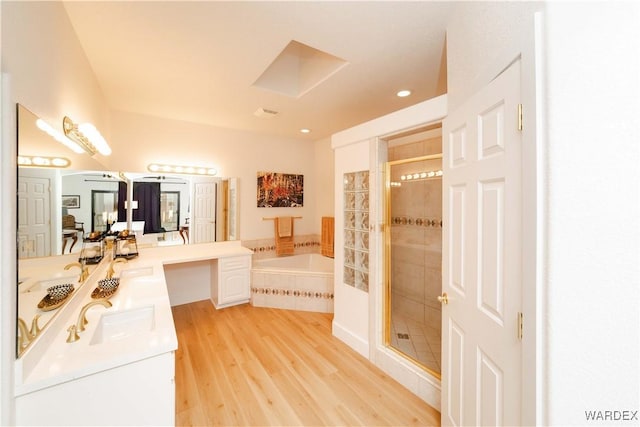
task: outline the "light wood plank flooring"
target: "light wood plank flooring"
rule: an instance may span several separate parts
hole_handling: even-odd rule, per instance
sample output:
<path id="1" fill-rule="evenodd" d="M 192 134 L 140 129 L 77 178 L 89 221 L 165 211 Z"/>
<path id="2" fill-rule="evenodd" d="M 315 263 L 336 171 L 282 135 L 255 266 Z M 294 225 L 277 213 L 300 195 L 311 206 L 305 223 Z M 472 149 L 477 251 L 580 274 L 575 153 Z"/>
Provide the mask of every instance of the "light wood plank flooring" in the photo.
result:
<path id="1" fill-rule="evenodd" d="M 208 300 L 174 307 L 173 312 L 179 344 L 176 354 L 176 421 L 177 425 L 271 426 L 440 426 L 440 414 L 336 338 L 331 335 L 331 314 L 314 313 L 260 308 L 244 305 L 216 310 Z"/>

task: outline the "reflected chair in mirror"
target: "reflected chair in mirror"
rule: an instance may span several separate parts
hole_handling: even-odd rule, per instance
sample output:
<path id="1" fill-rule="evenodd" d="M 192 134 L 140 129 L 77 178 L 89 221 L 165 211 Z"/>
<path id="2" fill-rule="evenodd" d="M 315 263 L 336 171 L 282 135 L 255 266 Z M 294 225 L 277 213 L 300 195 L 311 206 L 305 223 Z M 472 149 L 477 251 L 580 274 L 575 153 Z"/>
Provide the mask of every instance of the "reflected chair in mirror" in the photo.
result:
<path id="1" fill-rule="evenodd" d="M 70 247 L 69 253 L 71 253 L 74 246 L 78 239 L 78 233 L 80 233 L 80 237 L 82 238 L 84 234 L 84 223 L 76 221 L 74 216 L 68 214 L 62 216 L 62 252 L 64 255 L 66 247 L 67 241 L 69 239 L 73 240 Z"/>

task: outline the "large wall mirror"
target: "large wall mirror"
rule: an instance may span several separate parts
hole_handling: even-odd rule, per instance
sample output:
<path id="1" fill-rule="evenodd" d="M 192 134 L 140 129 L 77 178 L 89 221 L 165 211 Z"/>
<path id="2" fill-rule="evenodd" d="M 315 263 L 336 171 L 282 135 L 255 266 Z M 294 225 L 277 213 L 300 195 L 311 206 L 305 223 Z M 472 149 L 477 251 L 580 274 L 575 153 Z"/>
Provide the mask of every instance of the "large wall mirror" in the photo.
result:
<path id="1" fill-rule="evenodd" d="M 180 245 L 239 239 L 238 183 L 236 178 L 201 178 L 188 175 L 163 175 L 141 172 L 114 172 L 86 154 L 75 154 L 38 127 L 38 117 L 22 105 L 18 105 L 18 156 L 62 157 L 70 162 L 69 167 L 18 166 L 17 204 L 18 314 L 19 331 L 24 327 L 26 332 L 37 315 L 40 328 L 44 328 L 58 310 L 43 311 L 36 306 L 47 294 L 47 288 L 61 282 L 73 282 L 78 289 L 79 268 L 64 270 L 64 266 L 78 261 L 85 234 L 91 232 L 132 228 L 139 242 L 139 246 Z M 18 338 L 17 356 L 26 348 L 25 341 Z M 198 197 L 197 189 L 207 188 L 207 197 Z"/>

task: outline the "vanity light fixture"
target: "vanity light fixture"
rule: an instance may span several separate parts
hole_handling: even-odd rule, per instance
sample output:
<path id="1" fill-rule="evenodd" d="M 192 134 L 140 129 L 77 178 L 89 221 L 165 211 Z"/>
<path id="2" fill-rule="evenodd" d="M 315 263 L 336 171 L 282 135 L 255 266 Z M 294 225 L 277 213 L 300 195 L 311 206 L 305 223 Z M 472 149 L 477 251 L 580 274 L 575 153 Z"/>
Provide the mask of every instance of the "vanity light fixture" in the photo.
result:
<path id="1" fill-rule="evenodd" d="M 181 174 L 201 175 L 216 176 L 218 171 L 214 168 L 209 167 L 189 166 L 171 165 L 167 165 L 161 164 L 153 163 L 148 165 L 148 170 L 152 172 L 161 172 Z"/>
<path id="2" fill-rule="evenodd" d="M 71 164 L 70 160 L 62 157 L 33 156 L 18 156 L 17 160 L 18 166 L 44 167 L 59 168 L 65 168 L 70 166 Z"/>
<path id="3" fill-rule="evenodd" d="M 77 144 L 86 152 L 91 156 L 95 155 L 98 151 L 101 155 L 107 156 L 111 154 L 111 149 L 103 137 L 95 127 L 95 126 L 89 123 L 80 124 L 80 125 L 74 123 L 69 117 L 65 116 L 63 119 L 63 129 L 65 136 Z"/>
<path id="4" fill-rule="evenodd" d="M 76 153 L 81 155 L 85 151 L 77 144 L 68 138 L 63 134 L 55 129 L 41 118 L 36 121 L 36 126 L 41 130 Z"/>

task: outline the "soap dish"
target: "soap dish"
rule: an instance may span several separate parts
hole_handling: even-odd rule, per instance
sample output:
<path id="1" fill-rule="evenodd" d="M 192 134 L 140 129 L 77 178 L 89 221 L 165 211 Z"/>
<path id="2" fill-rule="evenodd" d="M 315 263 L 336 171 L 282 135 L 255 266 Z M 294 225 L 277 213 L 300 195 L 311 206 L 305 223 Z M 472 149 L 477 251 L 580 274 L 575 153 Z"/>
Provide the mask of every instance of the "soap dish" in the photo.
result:
<path id="1" fill-rule="evenodd" d="M 63 285 L 57 285 L 53 287 L 49 288 L 49 293 L 39 302 L 37 306 L 40 310 L 45 311 L 50 311 L 55 309 L 61 306 L 68 298 L 72 294 L 74 289 L 73 285 L 69 284 Z"/>
<path id="2" fill-rule="evenodd" d="M 93 299 L 104 299 L 112 297 L 117 291 L 118 287 L 108 290 L 101 289 L 100 287 L 96 287 L 92 292 L 91 297 Z"/>
<path id="3" fill-rule="evenodd" d="M 100 299 L 109 298 L 114 295 L 117 291 L 119 287 L 119 278 L 113 278 L 109 279 L 103 279 L 98 281 L 98 285 L 93 291 L 90 298 L 96 299 Z"/>

